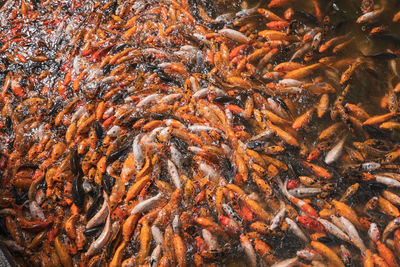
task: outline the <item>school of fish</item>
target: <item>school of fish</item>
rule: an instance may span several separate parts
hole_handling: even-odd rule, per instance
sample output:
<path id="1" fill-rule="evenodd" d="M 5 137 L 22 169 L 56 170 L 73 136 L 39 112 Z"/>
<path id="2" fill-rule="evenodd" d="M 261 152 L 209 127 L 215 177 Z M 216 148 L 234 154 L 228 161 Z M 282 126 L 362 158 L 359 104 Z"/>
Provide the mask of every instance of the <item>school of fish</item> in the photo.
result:
<path id="1" fill-rule="evenodd" d="M 393 0 L 348 0 L 328 1 L 272 0 L 250 3 L 243 1 L 157 0 L 2 0 L 0 6 L 0 241 L 12 253 L 18 266 L 151 266 L 317 266 L 397 267 L 400 262 L 400 115 L 399 105 L 400 4 Z M 220 12 L 222 6 L 228 6 L 227 12 Z"/>

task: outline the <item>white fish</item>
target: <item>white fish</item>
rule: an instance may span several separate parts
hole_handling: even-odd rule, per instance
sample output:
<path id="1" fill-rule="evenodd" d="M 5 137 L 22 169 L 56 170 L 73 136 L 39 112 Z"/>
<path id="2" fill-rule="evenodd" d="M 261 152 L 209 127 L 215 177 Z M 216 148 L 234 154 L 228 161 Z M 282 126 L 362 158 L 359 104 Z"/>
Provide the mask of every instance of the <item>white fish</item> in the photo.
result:
<path id="1" fill-rule="evenodd" d="M 84 105 L 80 107 L 74 112 L 74 113 L 71 118 L 71 122 L 73 122 L 81 118 L 86 112 L 86 106 Z"/>
<path id="2" fill-rule="evenodd" d="M 172 127 L 164 127 L 158 134 L 156 137 L 160 140 L 168 140 L 172 131 Z"/>
<path id="3" fill-rule="evenodd" d="M 168 104 L 174 101 L 179 100 L 182 96 L 182 94 L 178 93 L 174 93 L 176 94 L 170 94 L 165 96 L 160 99 L 159 103 L 162 104 Z"/>
<path id="4" fill-rule="evenodd" d="M 35 201 L 40 205 L 43 203 L 46 198 L 46 193 L 45 195 L 44 189 L 41 188 L 37 190 L 35 197 Z"/>
<path id="5" fill-rule="evenodd" d="M 153 207 L 162 197 L 162 193 L 158 193 L 157 195 L 141 202 L 138 204 L 132 209 L 130 215 L 135 214 L 143 212 Z"/>
<path id="6" fill-rule="evenodd" d="M 188 128 L 190 131 L 195 132 L 209 131 L 213 130 L 216 131 L 221 132 L 223 131 L 219 129 L 214 127 L 204 125 L 194 124 L 192 126 L 191 124 Z"/>
<path id="7" fill-rule="evenodd" d="M 230 127 L 234 126 L 233 125 L 233 123 L 234 119 L 233 114 L 229 109 L 225 109 L 225 113 L 227 121 L 227 125 Z"/>
<path id="8" fill-rule="evenodd" d="M 178 171 L 175 165 L 172 161 L 168 159 L 167 163 L 168 165 L 168 171 L 175 186 L 175 187 L 180 189 L 181 187 L 181 182 Z"/>
<path id="9" fill-rule="evenodd" d="M 85 193 L 89 193 L 93 189 L 91 183 L 90 185 L 89 181 L 83 181 L 82 186 L 85 192 Z"/>
<path id="10" fill-rule="evenodd" d="M 364 163 L 361 165 L 362 169 L 366 170 L 367 171 L 373 171 L 379 169 L 381 166 L 381 164 L 376 162 L 366 162 L 368 163 Z"/>
<path id="11" fill-rule="evenodd" d="M 400 182 L 391 178 L 379 175 L 375 175 L 375 180 L 380 183 L 387 185 L 389 187 L 400 187 Z"/>
<path id="12" fill-rule="evenodd" d="M 267 101 L 269 105 L 270 109 L 278 115 L 285 119 L 288 119 L 289 117 L 288 113 L 284 110 L 278 102 L 273 99 L 274 98 L 269 97 L 268 99 L 267 97 Z"/>
<path id="13" fill-rule="evenodd" d="M 183 157 L 181 153 L 176 147 L 174 144 L 171 144 L 170 148 L 170 152 L 171 160 L 177 167 L 177 168 L 181 169 L 183 165 Z"/>
<path id="14" fill-rule="evenodd" d="M 173 220 L 172 222 L 172 226 L 174 233 L 179 233 L 179 223 L 180 225 L 179 216 L 177 215 L 175 215 Z"/>
<path id="15" fill-rule="evenodd" d="M 368 235 L 371 240 L 376 243 L 380 239 L 380 235 L 379 230 L 376 223 L 371 223 L 368 231 Z"/>
<path id="16" fill-rule="evenodd" d="M 117 137 L 120 133 L 121 132 L 121 128 L 118 126 L 116 125 L 114 126 L 107 131 L 107 135 L 108 135 L 113 138 Z"/>
<path id="17" fill-rule="evenodd" d="M 142 148 L 140 144 L 140 140 L 143 135 L 144 134 L 140 134 L 135 137 L 135 138 L 132 145 L 133 149 L 133 153 L 135 162 L 136 169 L 140 171 L 143 160 L 143 153 L 144 155 Z"/>
<path id="18" fill-rule="evenodd" d="M 249 43 L 250 41 L 250 40 L 247 36 L 240 32 L 232 29 L 230 29 L 225 28 L 218 31 L 218 33 L 222 36 L 230 39 L 240 43 Z"/>
<path id="19" fill-rule="evenodd" d="M 168 56 L 166 52 L 160 49 L 152 48 L 147 48 L 140 50 L 144 53 L 151 54 L 160 54 L 166 56 Z"/>
<path id="20" fill-rule="evenodd" d="M 163 235 L 161 231 L 157 226 L 154 225 L 151 227 L 152 235 L 153 238 L 157 244 L 162 245 L 164 243 L 164 239 Z"/>
<path id="21" fill-rule="evenodd" d="M 108 108 L 103 114 L 103 118 L 108 118 L 114 114 L 115 109 L 112 107 Z"/>
<path id="22" fill-rule="evenodd" d="M 111 234 L 111 220 L 110 213 L 107 217 L 107 219 L 103 230 L 99 237 L 91 244 L 88 250 L 85 254 L 86 257 L 89 257 L 94 255 L 99 252 L 100 249 L 105 246 L 109 239 Z"/>
<path id="23" fill-rule="evenodd" d="M 209 42 L 206 37 L 206 36 L 197 32 L 195 32 L 194 34 L 193 32 L 193 37 L 197 38 L 198 40 L 205 43 L 209 43 Z"/>
<path id="24" fill-rule="evenodd" d="M 199 154 L 203 152 L 205 152 L 204 149 L 194 146 L 189 146 L 188 149 L 189 151 L 195 154 Z"/>
<path id="25" fill-rule="evenodd" d="M 303 56 L 305 54 L 309 51 L 312 50 L 312 45 L 311 43 L 307 43 L 303 45 L 304 46 L 298 49 L 297 50 L 293 55 L 290 60 L 290 61 L 294 61 L 293 60 Z"/>
<path id="26" fill-rule="evenodd" d="M 359 17 L 356 21 L 356 23 L 370 23 L 375 21 L 382 13 L 384 9 L 385 8 L 381 8 L 381 9 L 371 11 L 371 12 L 366 13 Z"/>
<path id="27" fill-rule="evenodd" d="M 205 176 L 209 177 L 212 181 L 217 182 L 220 176 L 218 172 L 211 166 L 205 163 L 206 162 L 201 162 L 198 168 L 203 172 Z"/>
<path id="28" fill-rule="evenodd" d="M 274 218 L 271 220 L 271 224 L 269 228 L 271 230 L 273 230 L 278 227 L 281 223 L 285 215 L 286 211 L 286 207 L 284 203 L 285 202 L 281 202 L 280 204 L 281 208 Z"/>
<path id="29" fill-rule="evenodd" d="M 252 267 L 256 267 L 257 265 L 257 261 L 256 254 L 253 247 L 251 243 L 246 236 L 242 234 L 240 237 L 240 240 L 241 246 L 245 252 L 245 253 L 250 261 Z"/>
<path id="30" fill-rule="evenodd" d="M 350 242 L 350 239 L 346 233 L 345 233 L 338 227 L 334 224 L 330 222 L 327 220 L 320 218 L 316 219 L 324 226 L 327 231 L 328 232 L 333 235 L 347 242 Z"/>
<path id="31" fill-rule="evenodd" d="M 219 88 L 215 86 L 211 85 L 209 87 L 211 91 L 212 91 L 218 96 L 223 96 L 227 95 L 227 93 Z"/>
<path id="32" fill-rule="evenodd" d="M 104 199 L 103 204 L 99 211 L 88 221 L 86 225 L 86 229 L 89 229 L 97 226 L 103 223 L 106 219 L 109 214 L 109 210 L 108 197 L 106 193 L 104 191 L 103 194 Z"/>
<path id="33" fill-rule="evenodd" d="M 291 189 L 287 192 L 293 196 L 296 197 L 304 197 L 313 195 L 318 194 L 322 192 L 322 190 L 321 188 L 305 187 L 301 187 L 297 188 Z"/>
<path id="34" fill-rule="evenodd" d="M 378 173 L 376 174 L 380 175 L 394 179 L 398 181 L 400 181 L 400 174 L 396 173 L 388 172 L 384 172 L 382 173 Z"/>
<path id="35" fill-rule="evenodd" d="M 29 204 L 30 213 L 31 213 L 33 217 L 39 218 L 41 221 L 45 221 L 46 219 L 46 218 L 41 208 L 37 202 L 35 201 L 30 201 Z"/>
<path id="36" fill-rule="evenodd" d="M 320 254 L 313 250 L 308 248 L 307 248 L 300 250 L 296 252 L 296 255 L 300 258 L 309 261 L 317 260 L 321 260 L 322 258 Z"/>
<path id="37" fill-rule="evenodd" d="M 93 67 L 89 69 L 88 68 L 88 72 L 89 74 L 86 79 L 87 81 L 91 81 L 95 79 L 101 75 L 102 75 L 103 71 L 103 70 L 98 67 Z"/>
<path id="38" fill-rule="evenodd" d="M 160 258 L 162 250 L 162 246 L 159 244 L 158 244 L 151 254 L 150 259 L 150 267 L 154 267 L 158 265 L 158 262 Z"/>
<path id="39" fill-rule="evenodd" d="M 196 77 L 195 79 L 192 75 L 189 79 L 193 91 L 196 92 L 200 90 L 199 85 L 198 81 L 197 83 Z"/>
<path id="40" fill-rule="evenodd" d="M 341 155 L 343 151 L 343 147 L 346 140 L 346 136 L 345 136 L 328 152 L 325 158 L 325 162 L 326 164 L 330 164 L 336 161 Z"/>
<path id="41" fill-rule="evenodd" d="M 216 238 L 211 232 L 206 229 L 203 228 L 202 231 L 202 236 L 209 250 L 214 250 L 218 248 L 218 243 Z"/>
<path id="42" fill-rule="evenodd" d="M 185 51 L 198 51 L 199 49 L 194 46 L 190 45 L 184 45 L 180 47 L 180 50 Z"/>
<path id="43" fill-rule="evenodd" d="M 352 223 L 347 219 L 344 217 L 340 217 L 340 219 L 346 229 L 346 231 L 349 236 L 351 241 L 355 246 L 359 248 L 362 254 L 365 255 L 366 248 L 356 229 Z"/>
<path id="44" fill-rule="evenodd" d="M 240 222 L 241 220 L 241 219 L 233 210 L 228 204 L 224 203 L 222 205 L 224 211 L 230 218 Z"/>
<path id="45" fill-rule="evenodd" d="M 255 7 L 247 9 L 242 9 L 244 10 L 238 11 L 235 15 L 238 17 L 242 17 L 246 16 L 246 17 L 250 15 L 258 13 L 257 12 L 257 10 L 259 5 L 258 3 Z"/>
<path id="46" fill-rule="evenodd" d="M 192 96 L 193 99 L 197 99 L 206 97 L 209 93 L 211 91 L 207 88 L 203 88 L 205 89 L 201 89 L 195 92 Z"/>
<path id="47" fill-rule="evenodd" d="M 288 224 L 289 228 L 295 235 L 299 237 L 306 242 L 310 241 L 308 239 L 308 238 L 303 232 L 298 225 L 294 221 L 289 218 L 285 218 L 286 223 Z"/>
<path id="48" fill-rule="evenodd" d="M 226 24 L 234 18 L 235 18 L 235 14 L 233 13 L 224 13 L 226 14 L 219 15 L 219 16 L 215 18 L 215 22 L 220 23 L 221 23 L 221 22 Z"/>
<path id="49" fill-rule="evenodd" d="M 270 138 L 275 134 L 275 130 L 269 128 L 257 135 L 252 137 L 249 141 L 253 141 L 262 140 Z"/>
<path id="50" fill-rule="evenodd" d="M 389 64 L 392 70 L 393 74 L 395 74 L 398 78 L 399 76 L 399 74 L 397 68 L 397 64 L 395 59 L 392 60 L 391 61 L 390 59 Z"/>
<path id="51" fill-rule="evenodd" d="M 38 135 L 39 140 L 42 140 L 44 136 L 45 132 L 46 128 L 45 130 L 46 124 L 45 125 L 44 123 L 40 125 L 37 132 L 37 137 Z"/>
<path id="52" fill-rule="evenodd" d="M 331 216 L 330 217 L 334 225 L 338 227 L 338 228 L 344 232 L 346 232 L 346 228 L 340 219 L 340 218 L 337 217 L 333 215 Z"/>
<path id="53" fill-rule="evenodd" d="M 161 126 L 162 127 L 157 127 L 151 131 L 151 132 L 147 134 L 141 139 L 141 143 L 145 144 L 146 145 L 152 144 L 156 139 L 157 135 L 163 130 L 164 130 L 165 127 Z"/>
<path id="54" fill-rule="evenodd" d="M 141 108 L 146 106 L 159 99 L 162 96 L 159 94 L 152 94 L 150 95 L 145 97 L 139 101 L 136 107 Z"/>
<path id="55" fill-rule="evenodd" d="M 286 87 L 299 87 L 303 85 L 304 83 L 303 81 L 299 81 L 294 79 L 289 79 L 288 77 L 287 79 L 283 79 L 278 82 L 278 86 L 279 85 Z"/>
<path id="56" fill-rule="evenodd" d="M 314 36 L 312 43 L 312 45 L 311 45 L 314 50 L 316 50 L 319 46 L 322 40 L 322 34 L 323 33 L 319 32 Z"/>

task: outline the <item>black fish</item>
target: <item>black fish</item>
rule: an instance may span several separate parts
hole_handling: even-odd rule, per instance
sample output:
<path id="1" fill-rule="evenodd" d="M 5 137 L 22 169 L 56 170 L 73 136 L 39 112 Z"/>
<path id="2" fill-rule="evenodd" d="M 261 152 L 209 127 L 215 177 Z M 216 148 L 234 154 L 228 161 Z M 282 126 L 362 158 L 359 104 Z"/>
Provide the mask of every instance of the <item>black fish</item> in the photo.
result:
<path id="1" fill-rule="evenodd" d="M 249 141 L 246 145 L 249 149 L 254 150 L 260 150 L 265 147 L 265 146 L 267 142 L 265 141 Z"/>
<path id="2" fill-rule="evenodd" d="M 223 161 L 223 166 L 224 172 L 228 178 L 228 183 L 232 183 L 234 178 L 234 174 L 233 167 L 230 161 L 231 160 L 229 160 L 225 158 Z"/>
<path id="3" fill-rule="evenodd" d="M 277 102 L 278 102 L 280 106 L 282 106 L 287 113 L 291 116 L 292 116 L 291 112 L 287 105 L 286 104 L 280 97 L 274 96 L 273 99 Z"/>
<path id="4" fill-rule="evenodd" d="M 4 236 L 8 236 L 9 234 L 8 230 L 7 229 L 5 221 L 6 217 L 5 215 L 1 215 L 0 218 L 0 234 Z"/>
<path id="5" fill-rule="evenodd" d="M 233 103 L 237 105 L 240 105 L 240 100 L 239 102 L 236 98 L 228 96 L 218 96 L 214 98 L 213 101 L 214 102 L 222 104 L 229 103 Z"/>
<path id="6" fill-rule="evenodd" d="M 21 205 L 27 201 L 28 199 L 28 193 L 25 191 L 24 191 L 20 193 L 18 191 L 14 186 L 12 186 L 11 191 L 13 198 L 15 198 L 15 202 L 17 205 Z"/>
<path id="7" fill-rule="evenodd" d="M 84 203 L 84 197 L 85 193 L 82 185 L 83 181 L 82 180 L 82 176 L 79 172 L 78 174 L 76 174 L 73 180 L 72 189 L 72 195 L 73 201 L 77 207 L 82 208 Z"/>
<path id="8" fill-rule="evenodd" d="M 313 24 L 318 24 L 319 22 L 317 18 L 311 14 L 304 11 L 295 11 L 294 14 L 294 18 L 295 18 L 301 21 L 305 20 Z"/>
<path id="9" fill-rule="evenodd" d="M 75 175 L 82 174 L 82 171 L 80 161 L 80 157 L 77 152 L 76 149 L 72 149 L 71 151 L 70 162 L 70 168 L 73 174 Z"/>
<path id="10" fill-rule="evenodd" d="M 132 147 L 129 145 L 125 145 L 127 146 L 124 146 L 119 149 L 118 149 L 110 154 L 107 158 L 106 161 L 107 164 L 109 164 L 113 162 L 118 159 L 126 153 L 128 152 L 128 150 Z"/>
<path id="11" fill-rule="evenodd" d="M 329 237 L 331 236 L 323 236 L 318 238 L 318 242 L 320 242 L 326 245 L 331 246 L 337 244 L 337 241 L 339 240 Z"/>
<path id="12" fill-rule="evenodd" d="M 96 121 L 94 124 L 94 127 L 96 135 L 98 139 L 101 139 L 103 136 L 104 131 L 102 127 L 99 123 L 99 122 Z"/>
<path id="13" fill-rule="evenodd" d="M 89 229 L 87 229 L 83 232 L 85 236 L 92 236 L 96 234 L 96 236 L 94 236 L 94 240 L 95 239 L 101 234 L 101 230 L 105 227 L 102 225 L 100 225 Z"/>
<path id="14" fill-rule="evenodd" d="M 112 177 L 105 173 L 102 176 L 102 186 L 105 192 L 109 195 L 110 195 L 113 187 L 115 183 L 115 178 Z"/>
<path id="15" fill-rule="evenodd" d="M 366 57 L 377 59 L 385 60 L 389 60 L 397 58 L 397 55 L 393 53 L 387 52 L 380 52 L 382 53 L 378 53 L 369 55 L 363 55 Z"/>
<path id="16" fill-rule="evenodd" d="M 378 35 L 374 35 L 370 36 L 371 39 L 380 40 L 382 40 L 386 42 L 390 42 L 396 44 L 400 44 L 400 37 L 390 34 L 376 34 Z"/>
<path id="17" fill-rule="evenodd" d="M 104 199 L 101 193 L 99 193 L 99 194 L 92 204 L 89 208 L 86 214 L 86 221 L 89 221 L 95 214 L 97 209 L 103 201 Z"/>

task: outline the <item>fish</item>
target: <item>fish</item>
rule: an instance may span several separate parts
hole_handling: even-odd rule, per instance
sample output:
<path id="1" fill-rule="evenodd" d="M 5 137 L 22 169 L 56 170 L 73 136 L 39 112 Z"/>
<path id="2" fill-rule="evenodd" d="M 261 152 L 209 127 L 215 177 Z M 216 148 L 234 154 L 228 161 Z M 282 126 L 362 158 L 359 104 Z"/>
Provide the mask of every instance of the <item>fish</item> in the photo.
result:
<path id="1" fill-rule="evenodd" d="M 106 221 L 104 228 L 102 232 L 98 238 L 91 244 L 87 252 L 86 251 L 86 256 L 90 257 L 91 256 L 99 252 L 100 249 L 105 246 L 107 242 L 110 237 L 111 233 L 111 220 L 110 215 L 108 215 Z"/>
<path id="2" fill-rule="evenodd" d="M 285 218 L 286 223 L 290 226 L 289 227 L 293 233 L 302 239 L 303 241 L 308 242 L 309 240 L 309 239 L 304 233 L 301 229 L 294 221 L 289 218 Z"/>
<path id="3" fill-rule="evenodd" d="M 344 144 L 346 140 L 346 137 L 344 137 L 326 154 L 325 161 L 326 164 L 330 164 L 334 162 L 341 156 L 343 149 Z"/>
<path id="4" fill-rule="evenodd" d="M 230 10 L 223 1 L 176 0 L 132 1 L 43 1 L 9 0 L 0 3 L 0 127 L 0 231 L 6 245 L 18 254 L 21 262 L 36 265 L 134 266 L 146 264 L 153 266 L 221 265 L 282 266 L 310 265 L 317 266 L 396 265 L 395 256 L 400 246 L 397 221 L 399 214 L 399 131 L 397 62 L 399 37 L 395 31 L 399 18 L 398 7 L 391 2 L 360 1 L 360 6 L 332 3 L 321 10 L 323 1 L 312 1 L 309 6 L 298 0 L 276 0 L 255 4 L 245 1 L 232 1 Z M 350 255 L 347 243 L 355 246 Z M 384 229 L 381 239 L 378 229 Z"/>
<path id="5" fill-rule="evenodd" d="M 340 217 L 340 219 L 342 223 L 345 228 L 347 233 L 349 236 L 351 241 L 355 246 L 359 248 L 362 254 L 365 254 L 366 248 L 356 229 L 352 223 L 347 219 L 344 217 Z"/>
<path id="6" fill-rule="evenodd" d="M 162 193 L 158 193 L 157 195 L 142 201 L 133 208 L 130 213 L 131 215 L 139 213 L 152 208 L 162 197 L 163 195 Z"/>
<path id="7" fill-rule="evenodd" d="M 273 230 L 278 227 L 281 222 L 284 218 L 286 212 L 286 208 L 284 204 L 285 203 L 281 203 L 282 208 L 279 211 L 272 220 L 269 229 L 272 230 Z"/>

